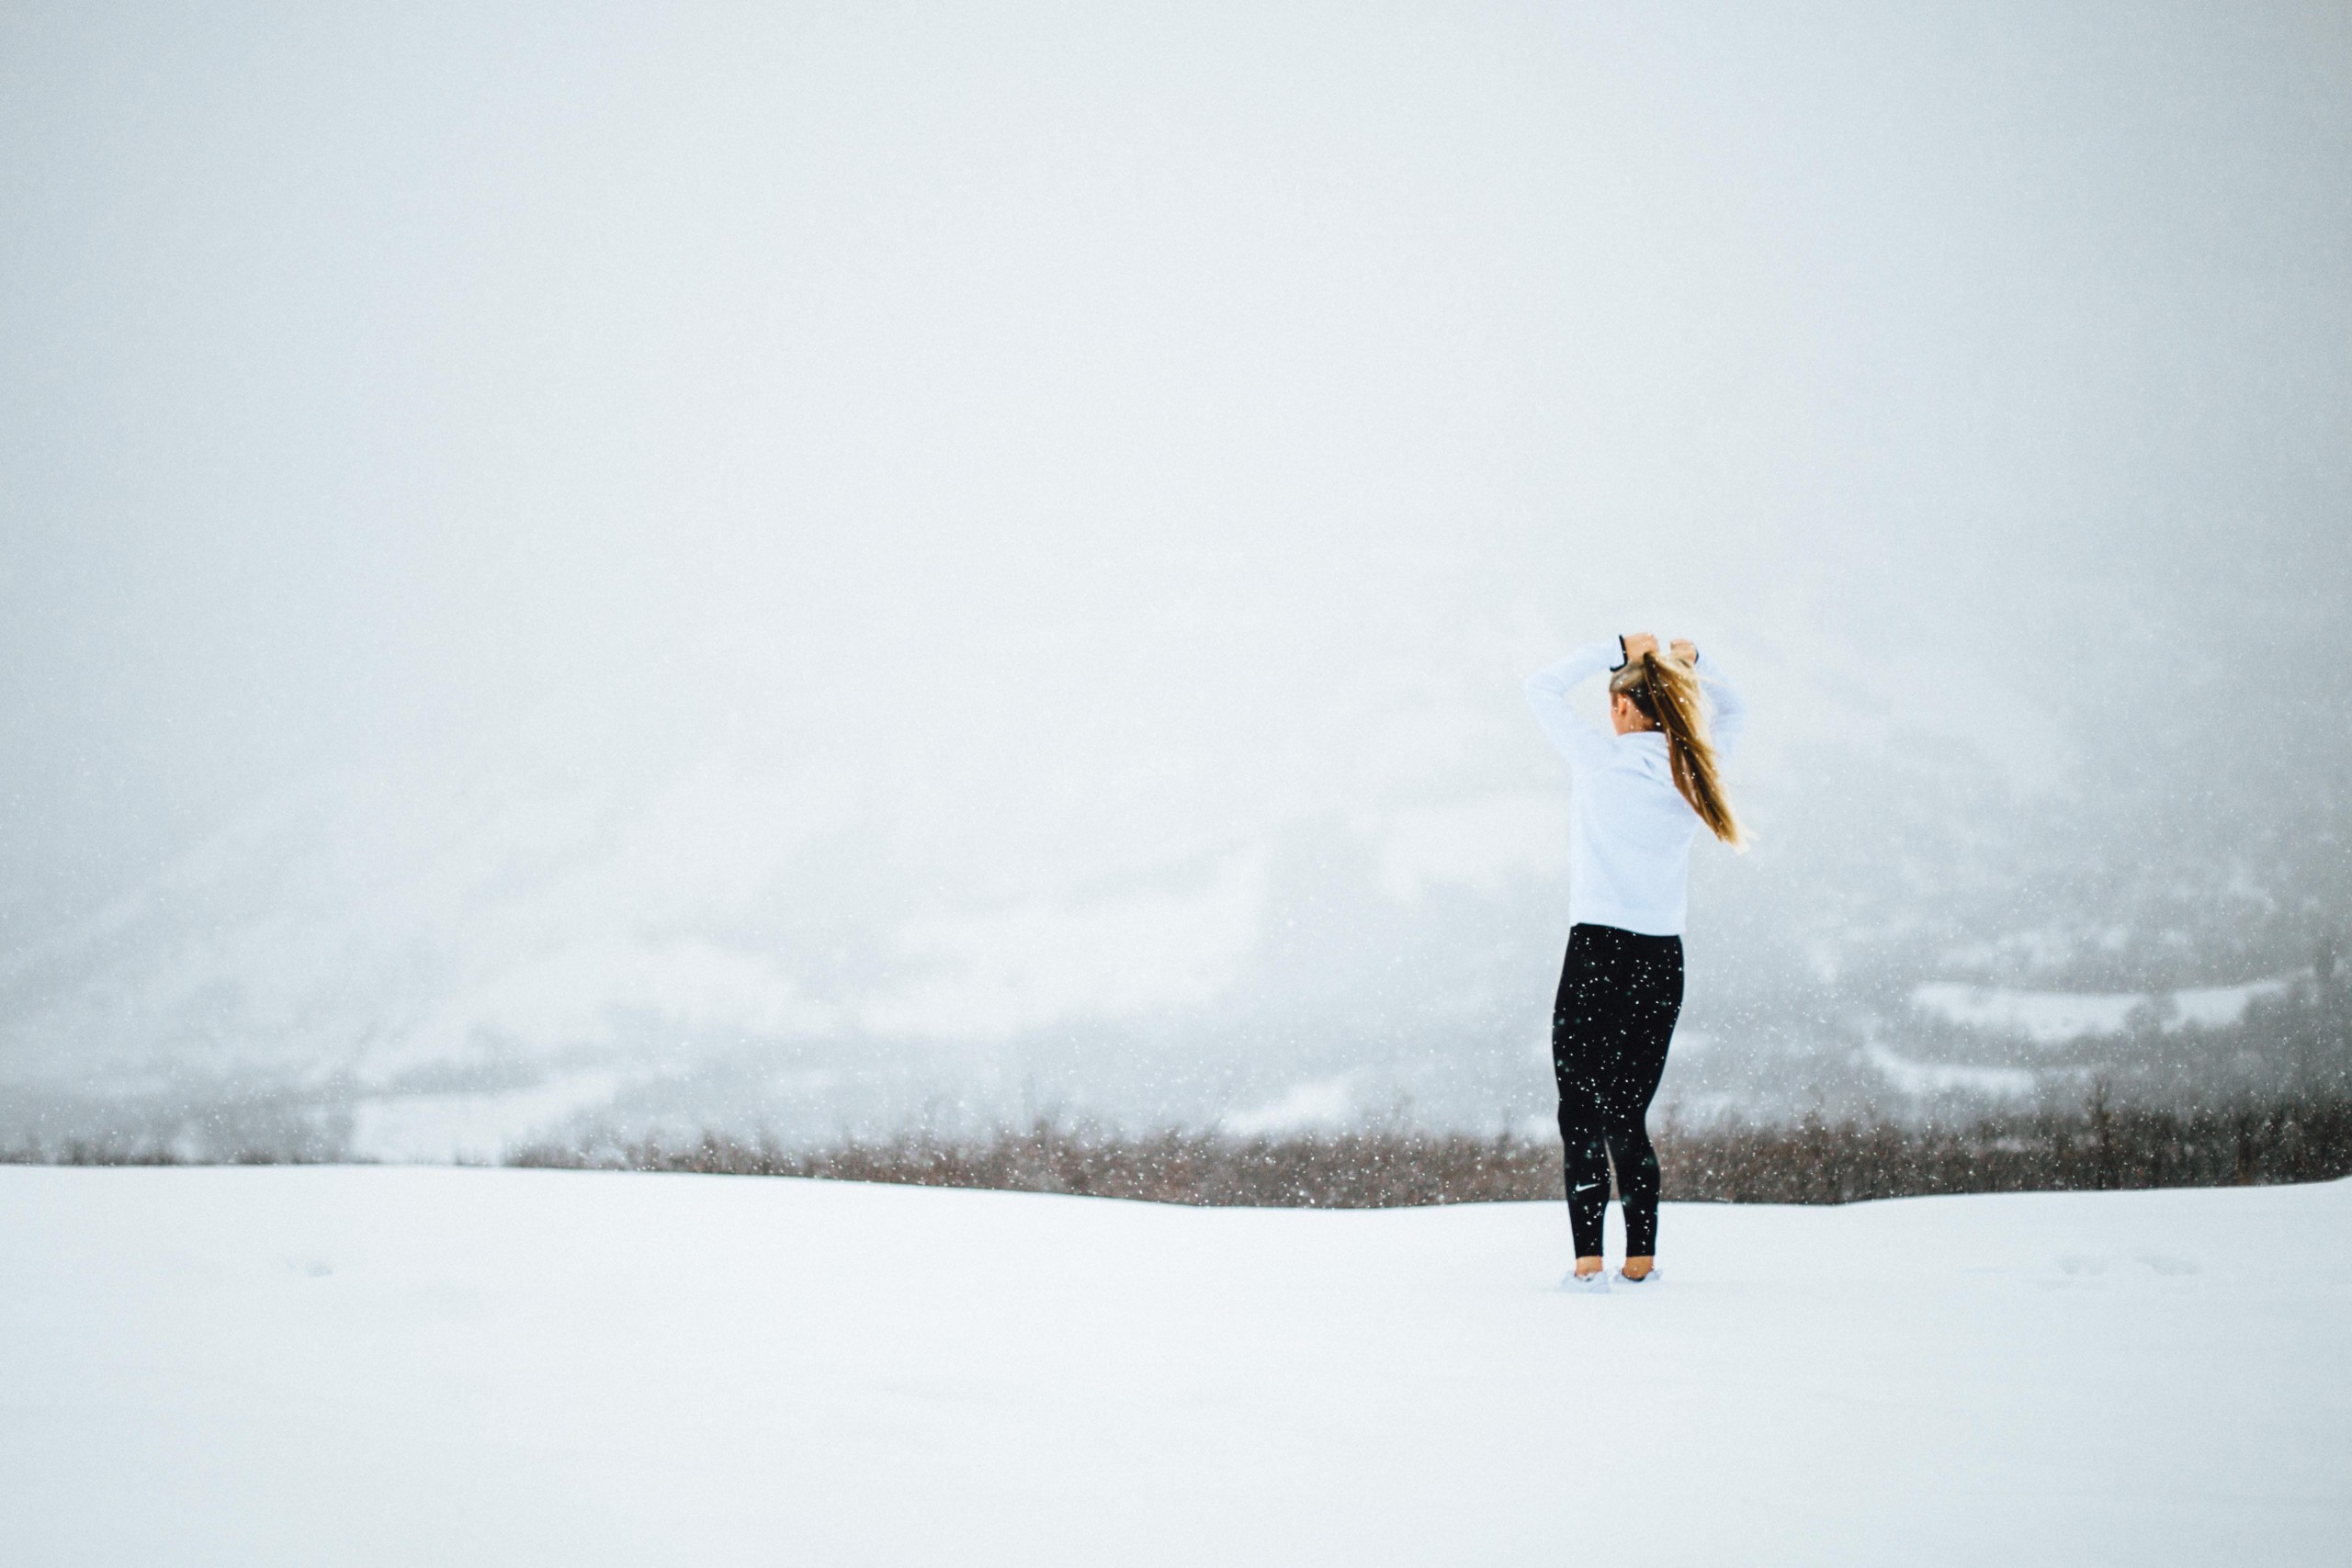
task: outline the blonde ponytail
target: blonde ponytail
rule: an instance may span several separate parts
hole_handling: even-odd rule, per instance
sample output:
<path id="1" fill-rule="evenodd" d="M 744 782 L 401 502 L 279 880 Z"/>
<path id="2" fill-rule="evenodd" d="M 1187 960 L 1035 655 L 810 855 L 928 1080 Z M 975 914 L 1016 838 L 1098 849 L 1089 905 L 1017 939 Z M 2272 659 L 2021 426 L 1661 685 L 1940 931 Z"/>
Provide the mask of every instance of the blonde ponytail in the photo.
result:
<path id="1" fill-rule="evenodd" d="M 1746 848 L 1746 835 L 1730 805 L 1722 784 L 1719 761 L 1709 733 L 1701 682 L 1693 667 L 1670 655 L 1651 651 L 1624 665 L 1609 682 L 1611 694 L 1626 696 L 1666 734 L 1671 773 L 1677 788 L 1714 837 L 1736 849 Z"/>

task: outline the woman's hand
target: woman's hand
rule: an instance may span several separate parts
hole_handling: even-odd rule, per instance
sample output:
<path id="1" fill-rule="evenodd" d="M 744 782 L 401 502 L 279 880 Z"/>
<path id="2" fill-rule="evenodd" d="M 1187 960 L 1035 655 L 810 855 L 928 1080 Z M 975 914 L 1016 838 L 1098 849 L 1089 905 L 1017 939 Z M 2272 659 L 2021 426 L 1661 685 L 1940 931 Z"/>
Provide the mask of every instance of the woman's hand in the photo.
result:
<path id="1" fill-rule="evenodd" d="M 1646 654 L 1656 654 L 1658 650 L 1658 641 L 1653 633 L 1621 634 L 1621 642 L 1629 663 L 1639 660 Z"/>
<path id="2" fill-rule="evenodd" d="M 1698 651 L 1693 641 L 1687 638 L 1673 639 L 1669 646 L 1673 657 L 1687 666 L 1695 666 Z"/>

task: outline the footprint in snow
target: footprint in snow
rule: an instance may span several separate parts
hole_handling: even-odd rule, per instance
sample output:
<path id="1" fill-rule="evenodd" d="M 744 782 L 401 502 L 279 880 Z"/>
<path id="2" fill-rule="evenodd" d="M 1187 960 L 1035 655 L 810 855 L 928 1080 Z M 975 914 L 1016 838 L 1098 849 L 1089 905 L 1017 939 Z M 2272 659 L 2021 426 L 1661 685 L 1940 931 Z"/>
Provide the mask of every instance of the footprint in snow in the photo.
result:
<path id="1" fill-rule="evenodd" d="M 2137 1261 L 2162 1276 L 2176 1277 L 2193 1275 L 2200 1272 L 2200 1266 L 2193 1261 L 2148 1251 L 2142 1251 L 2134 1255 Z"/>

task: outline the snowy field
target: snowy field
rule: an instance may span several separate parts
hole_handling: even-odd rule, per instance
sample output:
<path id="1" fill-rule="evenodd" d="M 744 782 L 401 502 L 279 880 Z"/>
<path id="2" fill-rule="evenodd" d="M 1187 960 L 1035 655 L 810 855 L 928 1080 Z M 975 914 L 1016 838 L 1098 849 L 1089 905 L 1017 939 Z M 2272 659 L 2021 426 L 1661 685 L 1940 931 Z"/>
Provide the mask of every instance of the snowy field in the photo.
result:
<path id="1" fill-rule="evenodd" d="M 1668 1207 L 1661 1288 L 1591 1300 L 1560 1294 L 1565 1216 L 1544 1204 L 1380 1212 L 1195 1211 L 1052 1197 L 695 1177 L 431 1168 L 71 1169 L 0 1168 L 0 1515 L 11 1565 L 300 1564 L 1967 1563 L 2316 1563 L 2352 1561 L 2352 1187 L 1920 1200 L 1833 1209 Z"/>

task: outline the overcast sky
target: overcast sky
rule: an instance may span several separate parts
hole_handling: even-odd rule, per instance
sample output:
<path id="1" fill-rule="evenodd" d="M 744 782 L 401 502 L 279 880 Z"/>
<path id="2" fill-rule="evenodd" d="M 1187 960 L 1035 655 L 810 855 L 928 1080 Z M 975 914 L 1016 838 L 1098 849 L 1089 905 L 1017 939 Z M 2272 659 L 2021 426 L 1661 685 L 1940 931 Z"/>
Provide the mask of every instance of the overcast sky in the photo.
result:
<path id="1" fill-rule="evenodd" d="M 311 780 L 485 773 L 520 789 L 690 763 L 838 791 L 943 884 L 1012 890 L 1227 842 L 1286 812 L 1400 810 L 1557 783 L 1518 705 L 1518 677 L 1572 641 L 1640 624 L 1708 641 L 1768 697 L 1746 784 L 1769 798 L 1817 743 L 1934 736 L 2029 790 L 2129 759 L 2147 733 L 2226 732 L 2229 662 L 2260 672 L 2259 724 L 2324 737 L 2295 753 L 2301 788 L 2342 759 L 2352 491 L 2352 13 L 2338 6 L 11 6 L 0 38 L 0 853 L 13 948 L 147 879 L 226 823 Z M 732 814 L 717 813 L 682 860 L 723 888 Z"/>

